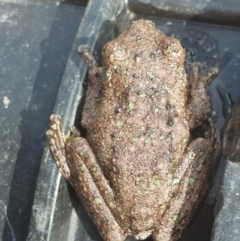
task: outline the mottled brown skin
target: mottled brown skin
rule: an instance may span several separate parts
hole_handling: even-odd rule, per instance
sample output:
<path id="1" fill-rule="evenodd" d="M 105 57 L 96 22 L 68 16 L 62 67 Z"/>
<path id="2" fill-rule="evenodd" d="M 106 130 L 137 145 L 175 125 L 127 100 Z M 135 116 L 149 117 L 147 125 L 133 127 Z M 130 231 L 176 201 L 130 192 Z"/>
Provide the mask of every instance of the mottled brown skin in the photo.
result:
<path id="1" fill-rule="evenodd" d="M 222 129 L 221 134 L 222 154 L 229 160 L 235 162 L 240 162 L 240 97 L 239 97 L 236 102 L 227 119 Z"/>
<path id="2" fill-rule="evenodd" d="M 165 36 L 151 21 L 139 20 L 132 23 L 129 28 L 117 38 L 106 44 L 103 50 L 104 70 L 105 76 L 101 78 L 97 65 L 87 46 L 81 46 L 79 50 L 89 68 L 89 84 L 82 116 L 82 125 L 87 131 L 86 139 L 82 138 L 77 131 L 65 142 L 59 115 L 51 115 L 52 126 L 47 134 L 52 152 L 62 173 L 73 186 L 85 205 L 90 215 L 97 226 L 105 241 L 123 241 L 128 234 L 133 235 L 138 239 L 144 239 L 152 234 L 154 241 L 175 241 L 180 237 L 182 230 L 186 227 L 198 205 L 209 187 L 209 179 L 216 163 L 214 156 L 215 142 L 214 138 L 191 138 L 190 130 L 198 126 L 205 120 L 210 119 L 211 109 L 209 98 L 206 91 L 206 87 L 218 72 L 215 68 L 206 76 L 199 78 L 201 67 L 199 63 L 193 64 L 189 82 L 187 81 L 184 66 L 185 51 L 178 40 Z"/>

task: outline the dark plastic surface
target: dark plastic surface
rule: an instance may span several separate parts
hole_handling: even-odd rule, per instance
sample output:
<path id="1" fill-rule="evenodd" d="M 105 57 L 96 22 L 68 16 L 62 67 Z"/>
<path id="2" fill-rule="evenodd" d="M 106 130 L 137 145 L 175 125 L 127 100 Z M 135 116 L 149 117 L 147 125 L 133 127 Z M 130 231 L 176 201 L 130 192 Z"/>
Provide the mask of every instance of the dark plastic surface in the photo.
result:
<path id="1" fill-rule="evenodd" d="M 25 5 L 21 4 L 0 3 L 0 45 L 1 55 L 0 64 L 2 68 L 0 82 L 2 86 L 0 94 L 3 102 L 0 113 L 2 137 L 0 147 L 2 153 L 0 177 L 0 189 L 4 191 L 0 193 L 1 220 L 0 229 L 2 233 L 2 240 L 52 240 L 80 240 L 84 241 L 97 240 L 102 240 L 85 210 L 72 189 L 60 175 L 47 147 L 43 150 L 45 143 L 45 134 L 49 121 L 49 116 L 52 112 L 59 113 L 62 117 L 67 135 L 68 127 L 78 122 L 79 115 L 75 118 L 84 87 L 83 83 L 86 73 L 86 66 L 76 52 L 80 44 L 88 44 L 101 64 L 101 49 L 106 42 L 115 37 L 128 26 L 133 19 L 144 18 L 153 20 L 156 24 L 165 34 L 174 36 L 180 39 L 187 50 L 186 68 L 189 69 L 189 62 L 199 61 L 204 64 L 205 70 L 210 66 L 218 66 L 221 72 L 209 88 L 212 104 L 217 114 L 217 124 L 219 128 L 223 125 L 229 106 L 229 98 L 234 103 L 240 92 L 240 86 L 239 82 L 240 74 L 239 66 L 240 60 L 240 32 L 238 27 L 215 25 L 211 23 L 223 23 L 238 26 L 240 3 L 236 1 L 204 1 L 198 4 L 195 0 L 183 1 L 151 1 L 147 0 L 129 1 L 128 6 L 124 6 L 124 0 L 95 0 L 89 2 L 82 21 L 84 7 L 65 4 L 42 4 L 29 3 Z M 210 241 L 212 230 L 214 214 L 214 205 L 224 171 L 225 162 L 221 161 L 213 187 L 200 210 L 180 240 Z M 29 225 L 29 216 L 32 210 L 32 217 Z M 218 230 L 222 228 L 217 224 L 214 228 Z M 5 213 L 6 205 L 8 214 Z"/>
<path id="2" fill-rule="evenodd" d="M 163 17 L 176 18 L 186 20 L 197 21 L 209 23 L 214 23 L 226 25 L 231 25 L 240 26 L 239 17 L 240 19 L 240 2 L 233 0 L 210 0 L 212 1 L 205 0 L 201 1 L 189 0 L 177 0 L 179 1 L 171 0 L 166 1 L 152 0 L 128 0 L 129 8 L 133 11 L 139 14 L 160 16 Z"/>
<path id="3" fill-rule="evenodd" d="M 82 205 L 71 188 L 67 189 L 66 181 L 62 179 L 60 174 L 48 149 L 46 147 L 40 171 L 34 205 L 32 211 L 32 218 L 29 233 L 28 240 L 48 240 L 55 241 L 62 240 L 66 241 L 81 240 L 102 240 L 92 222 L 86 213 Z M 112 36 L 114 24 L 111 22 L 123 7 L 123 2 L 119 1 L 90 1 L 76 36 L 63 77 L 55 107 L 54 112 L 61 115 L 67 133 L 70 126 L 74 124 L 77 110 L 82 93 L 82 84 L 85 78 L 86 70 L 86 65 L 79 56 L 77 50 L 80 44 L 88 44 L 92 49 L 96 46 L 96 49 L 100 50 L 104 42 Z"/>
<path id="4" fill-rule="evenodd" d="M 240 188 L 239 184 L 240 180 L 240 167 L 239 163 L 235 163 L 227 160 L 223 180 L 223 184 L 215 209 L 215 217 L 216 215 L 212 236 L 212 241 L 239 241 L 240 233 L 240 227 L 239 223 L 240 217 Z"/>
<path id="5" fill-rule="evenodd" d="M 45 144 L 45 132 L 49 122 L 49 116 L 53 111 L 58 91 L 71 49 L 85 9 L 85 6 L 60 3 L 41 4 L 41 2 L 31 3 L 13 3 L 0 1 L 0 92 L 1 104 L 0 108 L 1 132 L 0 150 L 1 154 L 0 164 L 0 240 L 6 241 L 11 240 L 22 241 L 27 239 L 31 213 L 43 151 Z"/>

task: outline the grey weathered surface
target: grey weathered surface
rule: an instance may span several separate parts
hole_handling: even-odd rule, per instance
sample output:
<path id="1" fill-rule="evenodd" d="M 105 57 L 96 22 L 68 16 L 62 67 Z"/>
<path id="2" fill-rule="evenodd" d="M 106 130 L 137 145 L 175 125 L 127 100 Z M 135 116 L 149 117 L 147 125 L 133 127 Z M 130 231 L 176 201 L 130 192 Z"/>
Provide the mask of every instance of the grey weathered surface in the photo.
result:
<path id="1" fill-rule="evenodd" d="M 240 241 L 240 228 L 239 230 L 240 222 L 240 204 L 239 206 L 240 198 L 240 167 L 239 163 L 235 163 L 227 161 L 222 189 L 215 209 L 216 217 L 213 232 L 212 241 Z"/>

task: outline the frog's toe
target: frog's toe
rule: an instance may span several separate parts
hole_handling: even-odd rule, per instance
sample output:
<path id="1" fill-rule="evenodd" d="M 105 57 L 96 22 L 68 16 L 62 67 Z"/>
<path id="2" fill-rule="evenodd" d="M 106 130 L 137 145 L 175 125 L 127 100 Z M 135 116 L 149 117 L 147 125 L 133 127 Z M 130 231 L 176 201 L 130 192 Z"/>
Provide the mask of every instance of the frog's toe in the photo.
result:
<path id="1" fill-rule="evenodd" d="M 199 71 L 203 70 L 202 69 L 202 64 L 199 62 L 193 62 L 192 65 L 192 69 L 196 69 L 195 68 Z"/>
<path id="2" fill-rule="evenodd" d="M 220 70 L 216 67 L 213 67 L 209 69 L 207 73 L 207 74 L 202 77 L 201 77 L 200 81 L 201 81 L 207 84 L 208 86 L 214 78 L 218 75 L 219 71 Z"/>
<path id="3" fill-rule="evenodd" d="M 63 155 L 67 155 L 65 153 L 65 136 L 63 132 L 62 122 L 61 121 L 61 117 L 58 115 L 52 114 L 50 117 L 51 124 L 50 128 L 46 133 L 47 137 L 50 142 L 50 144 L 52 143 L 54 147 L 55 147 L 61 151 Z"/>
<path id="4" fill-rule="evenodd" d="M 202 69 L 202 64 L 199 62 L 194 62 L 193 64 L 192 62 L 191 70 L 189 78 L 189 84 L 190 86 L 197 82 L 199 79 L 199 75 Z"/>
<path id="5" fill-rule="evenodd" d="M 50 128 L 46 133 L 46 134 L 49 144 L 51 151 L 61 172 L 64 176 L 66 178 L 70 177 L 70 172 L 66 159 L 65 141 L 65 137 L 62 128 L 61 116 L 57 115 L 54 114 L 50 116 L 51 124 Z"/>
<path id="6" fill-rule="evenodd" d="M 89 53 L 90 51 L 90 49 L 88 45 L 80 45 L 78 49 L 78 53 L 82 55 L 86 53 Z"/>

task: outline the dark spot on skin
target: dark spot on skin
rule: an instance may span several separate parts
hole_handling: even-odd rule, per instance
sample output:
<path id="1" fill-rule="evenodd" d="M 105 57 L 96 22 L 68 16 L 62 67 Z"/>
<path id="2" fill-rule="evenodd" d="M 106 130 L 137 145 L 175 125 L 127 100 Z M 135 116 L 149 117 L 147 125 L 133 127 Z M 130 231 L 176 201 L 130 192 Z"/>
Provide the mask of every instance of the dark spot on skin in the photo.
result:
<path id="1" fill-rule="evenodd" d="M 167 102 L 165 107 L 168 111 L 169 110 L 172 108 L 169 102 Z"/>
<path id="2" fill-rule="evenodd" d="M 115 146 L 112 146 L 111 149 L 112 152 L 115 152 L 116 148 L 115 150 Z"/>
<path id="3" fill-rule="evenodd" d="M 139 62 L 141 57 L 142 57 L 142 54 L 135 54 L 134 56 L 134 60 L 137 62 Z"/>
<path id="4" fill-rule="evenodd" d="M 147 124 L 147 129 L 146 127 L 147 131 L 151 131 L 152 129 L 152 127 L 148 125 Z"/>
<path id="5" fill-rule="evenodd" d="M 118 159 L 119 155 L 119 152 L 117 146 L 111 146 L 111 152 L 112 156 L 111 154 L 112 158 L 112 162 L 113 164 L 114 160 Z"/>
<path id="6" fill-rule="evenodd" d="M 153 52 L 150 53 L 150 58 L 153 60 L 157 59 L 156 58 L 156 54 Z"/>
<path id="7" fill-rule="evenodd" d="M 173 139 L 172 132 L 169 132 L 166 137 L 168 140 L 172 141 Z"/>
<path id="8" fill-rule="evenodd" d="M 115 146 L 111 146 L 111 150 L 113 155 L 114 155 L 115 157 L 117 150 Z"/>
<path id="9" fill-rule="evenodd" d="M 152 167 L 156 167 L 157 165 L 157 160 L 153 160 L 151 167 L 152 165 Z"/>
<path id="10" fill-rule="evenodd" d="M 122 112 L 122 108 L 118 106 L 118 107 L 115 108 L 114 111 L 117 115 L 118 114 Z"/>
<path id="11" fill-rule="evenodd" d="M 145 136 L 150 136 L 150 135 L 153 131 L 151 127 L 152 126 L 147 125 L 146 128 L 145 132 L 143 133 L 141 134 Z"/>
<path id="12" fill-rule="evenodd" d="M 123 93 L 122 91 L 122 93 L 121 97 L 123 101 L 127 100 L 129 95 L 130 90 L 128 86 Z"/>
<path id="13" fill-rule="evenodd" d="M 227 137 L 228 141 L 233 141 L 235 133 L 235 129 L 234 128 L 230 128 L 227 132 Z"/>
<path id="14" fill-rule="evenodd" d="M 132 76 L 134 79 L 136 76 L 135 72 Z"/>
<path id="15" fill-rule="evenodd" d="M 118 137 L 117 133 L 113 132 L 111 135 L 112 138 L 117 138 Z"/>
<path id="16" fill-rule="evenodd" d="M 147 79 L 151 81 L 155 80 L 155 78 L 154 77 L 150 77 L 150 78 Z M 154 89 L 153 87 L 152 89 Z"/>
<path id="17" fill-rule="evenodd" d="M 167 123 L 165 123 L 169 126 L 173 126 L 174 122 L 173 123 L 173 118 L 172 117 L 168 117 Z"/>

